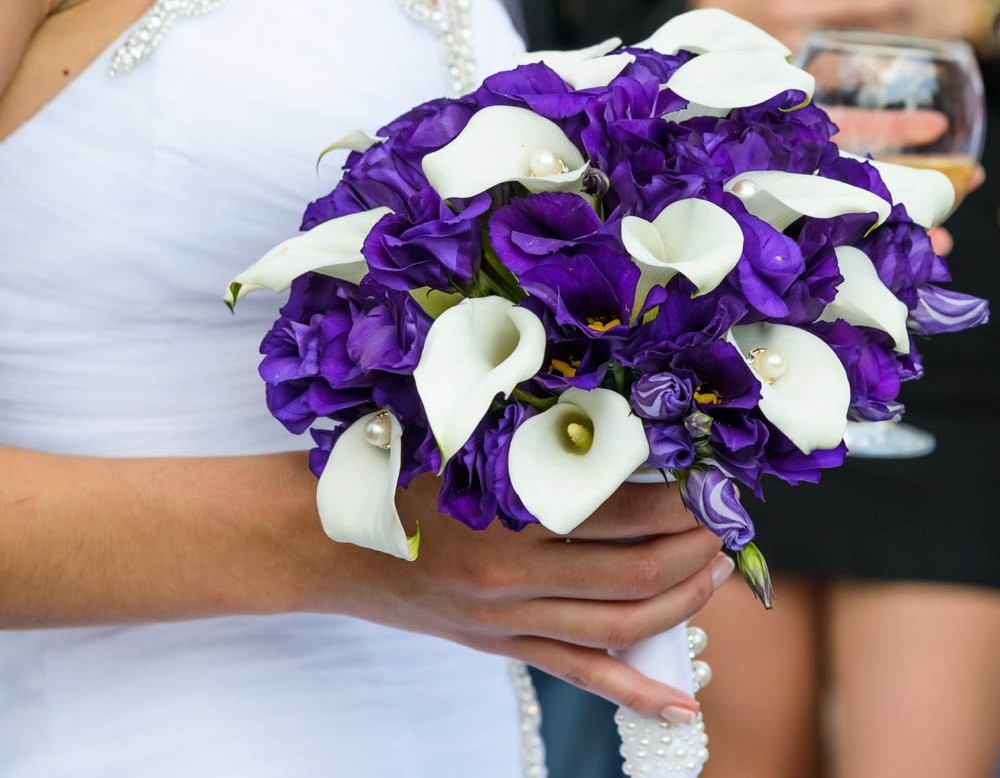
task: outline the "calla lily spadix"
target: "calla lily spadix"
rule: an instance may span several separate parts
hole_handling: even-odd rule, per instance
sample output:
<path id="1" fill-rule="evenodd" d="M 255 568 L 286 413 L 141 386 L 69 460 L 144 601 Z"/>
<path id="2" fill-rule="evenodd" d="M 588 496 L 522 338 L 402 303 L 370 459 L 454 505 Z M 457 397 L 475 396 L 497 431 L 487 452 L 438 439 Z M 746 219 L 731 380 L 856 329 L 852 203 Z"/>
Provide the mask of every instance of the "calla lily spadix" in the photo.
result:
<path id="1" fill-rule="evenodd" d="M 909 337 L 906 326 L 908 311 L 906 304 L 899 300 L 880 279 L 870 258 L 859 249 L 849 246 L 835 248 L 840 272 L 844 279 L 838 288 L 835 299 L 823 311 L 820 321 L 832 321 L 842 319 L 852 325 L 873 327 L 885 331 L 893 338 L 895 350 L 904 354 L 909 352 Z"/>
<path id="2" fill-rule="evenodd" d="M 700 54 L 710 52 L 757 50 L 762 49 L 774 51 L 785 59 L 793 53 L 782 43 L 751 23 L 720 9 L 706 8 L 693 10 L 676 16 L 665 23 L 651 36 L 642 42 L 635 44 L 635 48 L 651 48 L 663 54 L 672 55 L 682 50 Z"/>
<path id="3" fill-rule="evenodd" d="M 224 298 L 227 305 L 232 309 L 238 300 L 250 292 L 264 288 L 277 292 L 287 289 L 295 278 L 309 272 L 318 272 L 354 283 L 359 282 L 369 271 L 361 251 L 365 238 L 377 222 L 392 211 L 385 206 L 332 219 L 302 234 L 286 240 L 269 251 L 253 265 L 238 275 L 231 283 Z"/>
<path id="4" fill-rule="evenodd" d="M 887 200 L 865 189 L 821 176 L 769 170 L 744 172 L 730 179 L 725 186 L 726 190 L 740 197 L 748 211 L 781 232 L 800 217 L 829 218 L 856 213 L 873 213 L 877 215 L 873 227 L 882 224 L 890 215 L 891 205 Z"/>
<path id="5" fill-rule="evenodd" d="M 748 361 L 749 367 L 761 382 L 761 396 L 759 407 L 764 416 L 806 454 L 818 449 L 833 449 L 840 445 L 844 436 L 850 399 L 850 386 L 845 369 L 833 350 L 823 340 L 801 328 L 780 324 L 759 323 L 731 328 L 729 338 Z"/>
<path id="6" fill-rule="evenodd" d="M 811 97 L 815 87 L 815 80 L 812 75 L 790 64 L 777 52 L 766 50 L 728 51 L 703 54 L 683 64 L 665 85 L 681 97 L 694 103 L 711 108 L 728 109 L 750 106 L 764 102 L 788 90 L 797 90 L 805 93 L 807 102 Z"/>
<path id="7" fill-rule="evenodd" d="M 430 327 L 414 377 L 418 394 L 441 452 L 443 465 L 464 445 L 487 412 L 495 397 L 500 393 L 506 398 L 517 384 L 535 375 L 542 366 L 546 347 L 545 327 L 535 314 L 500 297 L 469 298 L 444 312 Z"/>
<path id="8" fill-rule="evenodd" d="M 395 493 L 401 467 L 401 444 L 402 428 L 394 415 L 386 410 L 366 415 L 347 428 L 334 445 L 317 487 L 317 503 L 321 520 L 326 534 L 335 541 L 350 543 L 413 561 L 418 556 L 419 531 L 412 537 L 407 536 L 395 506 Z"/>
<path id="9" fill-rule="evenodd" d="M 512 436 L 509 453 L 509 473 L 512 486 L 526 508 L 547 528 L 559 534 L 569 533 L 593 513 L 649 456 L 649 445 L 640 419 L 633 414 L 626 398 L 616 392 L 600 388 L 588 391 L 571 388 L 565 391 L 553 407 L 523 422 Z"/>
<path id="10" fill-rule="evenodd" d="M 576 90 L 607 86 L 626 66 L 635 60 L 635 56 L 630 54 L 607 55 L 622 44 L 621 38 L 615 37 L 586 48 L 569 51 L 537 51 L 524 54 L 518 60 L 520 64 L 543 62 Z"/>
<path id="11" fill-rule="evenodd" d="M 928 229 L 941 223 L 951 211 L 955 203 L 955 190 L 947 176 L 936 170 L 916 168 L 906 165 L 879 161 L 841 152 L 842 156 L 870 164 L 877 169 L 892 197 L 893 205 L 901 203 L 906 207 L 907 213 L 914 222 Z"/>
<path id="12" fill-rule="evenodd" d="M 490 106 L 477 112 L 457 137 L 444 147 L 425 156 L 422 162 L 423 172 L 434 189 L 443 199 L 473 197 L 500 183 L 517 181 L 533 192 L 552 191 L 579 191 L 588 166 L 583 156 L 557 124 L 527 109 L 510 106 Z"/>
<path id="13" fill-rule="evenodd" d="M 738 263 L 744 244 L 743 232 L 733 217 L 722 208 L 706 200 L 687 198 L 670 204 L 651 222 L 636 216 L 624 217 L 621 228 L 623 243 L 640 269 L 641 275 L 637 290 L 634 312 L 640 310 L 650 289 L 654 286 L 664 284 L 678 272 L 696 284 L 698 295 L 712 291 Z"/>

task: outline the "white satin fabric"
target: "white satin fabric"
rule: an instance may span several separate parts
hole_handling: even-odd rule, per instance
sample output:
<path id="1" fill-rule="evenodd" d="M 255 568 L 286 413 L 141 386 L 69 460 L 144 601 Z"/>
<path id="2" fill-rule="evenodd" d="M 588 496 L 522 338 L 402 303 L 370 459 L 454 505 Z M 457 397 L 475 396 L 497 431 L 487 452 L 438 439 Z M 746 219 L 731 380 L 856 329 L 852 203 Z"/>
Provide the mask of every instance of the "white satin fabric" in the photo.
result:
<path id="1" fill-rule="evenodd" d="M 314 161 L 328 142 L 358 127 L 371 132 L 416 102 L 447 93 L 434 34 L 402 14 L 395 0 L 233 0 L 209 16 L 179 19 L 147 63 L 114 81 L 104 74 L 112 48 L 0 147 L 0 443 L 58 452 L 112 456 L 227 455 L 308 447 L 268 416 L 256 370 L 258 345 L 281 301 L 266 292 L 250 297 L 233 318 L 219 300 L 228 280 L 274 244 L 296 232 L 305 203 L 331 189 L 343 157 L 325 160 L 317 177 Z M 0 774 L 8 778 L 292 777 L 509 778 L 520 773 L 518 717 L 505 661 L 433 639 L 339 617 L 306 614 L 259 618 L 238 617 L 133 627 L 0 632 Z M 473 18 L 481 74 L 508 66 L 520 45 L 498 0 L 475 0 Z"/>

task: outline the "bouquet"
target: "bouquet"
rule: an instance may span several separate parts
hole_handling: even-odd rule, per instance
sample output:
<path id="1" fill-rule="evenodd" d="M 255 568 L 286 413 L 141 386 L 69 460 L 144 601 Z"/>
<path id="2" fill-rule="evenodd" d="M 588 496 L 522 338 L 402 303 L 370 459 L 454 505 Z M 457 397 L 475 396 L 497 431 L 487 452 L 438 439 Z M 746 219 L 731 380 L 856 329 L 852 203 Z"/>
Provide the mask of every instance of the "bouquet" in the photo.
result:
<path id="1" fill-rule="evenodd" d="M 420 536 L 407 536 L 394 506 L 394 493 L 422 473 L 440 473 L 439 510 L 478 530 L 498 520 L 513 531 L 537 522 L 558 533 L 570 533 L 625 481 L 646 474 L 678 483 L 685 505 L 731 549 L 755 593 L 770 606 L 770 584 L 738 486 L 760 496 L 765 475 L 795 483 L 818 480 L 821 470 L 843 464 L 845 422 L 896 418 L 900 383 L 922 373 L 913 336 L 959 330 L 987 320 L 985 301 L 941 288 L 950 276 L 924 231 L 950 211 L 955 193 L 941 174 L 845 156 L 830 139 L 836 128 L 811 101 L 812 77 L 788 63 L 789 50 L 757 28 L 720 10 L 701 10 L 675 17 L 645 42 L 626 47 L 617 39 L 577 52 L 543 52 L 513 70 L 489 76 L 472 94 L 419 105 L 370 136 L 354 131 L 329 148 L 350 149 L 342 180 L 329 195 L 307 206 L 300 235 L 283 242 L 233 281 L 226 298 L 230 305 L 255 288 L 291 292 L 261 347 L 268 408 L 291 432 L 312 432 L 319 510 L 328 535 L 413 560 Z M 632 771 L 696 771 L 706 756 L 702 729 L 668 734 L 655 755 L 630 746 L 646 724 L 621 716 Z M 703 640 L 667 637 L 690 679 L 690 659 Z"/>

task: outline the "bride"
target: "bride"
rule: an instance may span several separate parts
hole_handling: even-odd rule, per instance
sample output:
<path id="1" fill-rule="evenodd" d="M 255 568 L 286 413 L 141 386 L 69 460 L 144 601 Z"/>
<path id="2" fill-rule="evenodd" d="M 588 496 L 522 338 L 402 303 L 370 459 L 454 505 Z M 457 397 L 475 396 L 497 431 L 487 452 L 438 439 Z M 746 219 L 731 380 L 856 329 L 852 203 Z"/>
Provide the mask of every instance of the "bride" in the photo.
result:
<path id="1" fill-rule="evenodd" d="M 305 203 L 333 188 L 337 164 L 313 167 L 319 150 L 354 127 L 371 131 L 417 102 L 447 93 L 454 73 L 442 68 L 448 44 L 468 19 L 479 75 L 509 66 L 520 44 L 498 0 L 398 2 L 394 0 L 229 0 L 7 0 L 0 23 L 0 273 L 0 664 L 0 763 L 9 778 L 197 776 L 467 776 L 509 778 L 523 770 L 542 775 L 538 750 L 522 751 L 522 714 L 533 712 L 530 689 L 516 669 L 512 685 L 505 656 L 528 662 L 644 713 L 688 722 L 697 702 L 628 668 L 606 653 L 668 628 L 695 612 L 732 570 L 715 540 L 682 509 L 675 490 L 626 485 L 576 532 L 570 545 L 535 526 L 517 535 L 497 527 L 477 534 L 436 512 L 432 478 L 399 493 L 400 513 L 423 526 L 422 556 L 414 564 L 327 540 L 319 524 L 303 440 L 289 435 L 268 416 L 255 370 L 258 344 L 278 306 L 261 295 L 231 319 L 217 297 L 229 278 L 296 228 Z M 607 541 L 649 535 L 649 541 L 628 547 Z M 443 29 L 421 21 L 435 11 L 444 14 Z"/>

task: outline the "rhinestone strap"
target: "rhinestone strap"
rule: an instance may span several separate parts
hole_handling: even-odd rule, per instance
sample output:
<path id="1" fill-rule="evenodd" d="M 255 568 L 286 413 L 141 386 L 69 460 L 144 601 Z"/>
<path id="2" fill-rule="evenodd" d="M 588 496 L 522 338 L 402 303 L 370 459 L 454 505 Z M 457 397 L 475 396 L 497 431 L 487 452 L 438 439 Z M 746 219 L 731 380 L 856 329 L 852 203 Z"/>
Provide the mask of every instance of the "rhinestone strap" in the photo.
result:
<path id="1" fill-rule="evenodd" d="M 445 75 L 455 95 L 461 95 L 476 85 L 476 65 L 473 52 L 469 5 L 469 0 L 400 0 L 401 8 L 408 16 L 430 27 L 438 37 L 441 56 Z"/>
<path id="2" fill-rule="evenodd" d="M 547 774 L 544 746 L 540 733 L 541 719 L 541 708 L 529 672 L 523 663 L 512 660 L 509 664 L 509 674 L 514 687 L 518 705 L 521 725 L 522 756 L 523 774 L 524 778 L 546 778 Z"/>
<path id="3" fill-rule="evenodd" d="M 215 10 L 223 4 L 226 0 L 157 0 L 143 16 L 134 31 L 114 53 L 109 66 L 109 76 L 116 76 L 127 73 L 143 61 L 153 52 L 177 17 L 201 15 Z"/>

